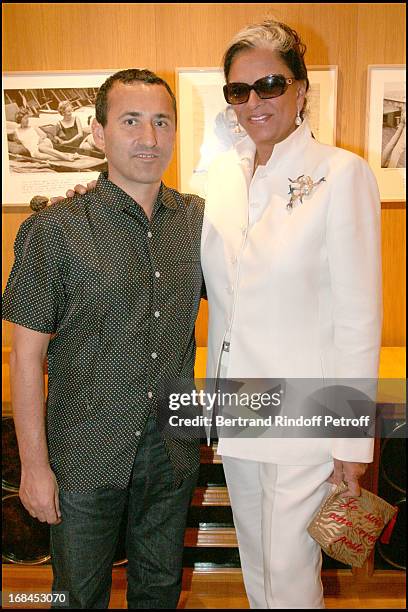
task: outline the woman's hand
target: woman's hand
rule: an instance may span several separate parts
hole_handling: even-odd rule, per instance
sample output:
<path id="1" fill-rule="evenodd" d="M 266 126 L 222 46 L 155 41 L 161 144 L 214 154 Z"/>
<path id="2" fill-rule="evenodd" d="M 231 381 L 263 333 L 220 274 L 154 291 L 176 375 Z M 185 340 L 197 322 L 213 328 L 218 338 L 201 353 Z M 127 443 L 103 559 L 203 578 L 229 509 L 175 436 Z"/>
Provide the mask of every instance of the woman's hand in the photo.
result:
<path id="1" fill-rule="evenodd" d="M 326 480 L 337 485 L 343 481 L 348 485 L 348 489 L 344 494 L 345 497 L 357 497 L 361 495 L 361 490 L 359 480 L 367 470 L 368 464 L 364 463 L 350 462 L 342 461 L 334 458 L 334 469 L 332 475 Z"/>

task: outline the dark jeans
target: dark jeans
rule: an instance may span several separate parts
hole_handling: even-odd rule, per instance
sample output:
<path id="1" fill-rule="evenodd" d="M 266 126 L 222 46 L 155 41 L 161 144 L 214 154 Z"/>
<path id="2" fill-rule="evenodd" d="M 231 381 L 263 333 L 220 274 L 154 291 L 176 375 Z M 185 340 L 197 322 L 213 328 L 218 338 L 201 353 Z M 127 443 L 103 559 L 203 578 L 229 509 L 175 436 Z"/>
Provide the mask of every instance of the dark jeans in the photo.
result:
<path id="1" fill-rule="evenodd" d="M 186 518 L 193 491 L 197 481 L 198 471 L 188 478 L 176 489 L 173 484 L 173 470 L 156 427 L 155 419 L 150 415 L 135 460 L 130 484 L 128 490 L 112 489 L 99 489 L 86 494 L 60 491 L 60 503 L 63 523 L 51 527 L 51 551 L 54 576 L 53 591 L 67 591 L 69 595 L 69 608 L 87 609 L 104 609 L 108 607 L 111 587 L 112 566 L 118 541 L 123 512 L 128 506 L 128 518 L 126 540 L 126 551 L 128 562 L 128 587 L 127 594 L 128 608 L 176 608 L 181 590 L 182 562 Z M 64 607 L 56 604 L 52 607 Z"/>

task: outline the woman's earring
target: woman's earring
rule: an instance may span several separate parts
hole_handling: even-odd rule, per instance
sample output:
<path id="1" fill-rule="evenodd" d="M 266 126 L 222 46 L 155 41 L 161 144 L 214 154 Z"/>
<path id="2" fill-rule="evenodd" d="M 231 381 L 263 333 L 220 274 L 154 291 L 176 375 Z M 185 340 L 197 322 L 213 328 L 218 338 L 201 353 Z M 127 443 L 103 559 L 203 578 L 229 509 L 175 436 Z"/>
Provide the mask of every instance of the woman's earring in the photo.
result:
<path id="1" fill-rule="evenodd" d="M 300 126 L 302 123 L 302 118 L 301 118 L 299 109 L 297 109 L 297 114 L 295 120 L 295 124 L 296 126 Z"/>

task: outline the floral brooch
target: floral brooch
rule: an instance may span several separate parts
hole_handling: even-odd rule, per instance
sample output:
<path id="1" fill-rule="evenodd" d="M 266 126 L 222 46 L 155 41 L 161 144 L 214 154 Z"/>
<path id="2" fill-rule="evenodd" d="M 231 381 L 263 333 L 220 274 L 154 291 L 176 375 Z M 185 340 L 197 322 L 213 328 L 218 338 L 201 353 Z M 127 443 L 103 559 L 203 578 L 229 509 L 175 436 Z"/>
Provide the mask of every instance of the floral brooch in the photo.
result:
<path id="1" fill-rule="evenodd" d="M 295 180 L 288 178 L 289 182 L 289 190 L 290 200 L 286 206 L 288 212 L 291 212 L 295 204 L 299 204 L 303 203 L 303 197 L 310 195 L 312 191 L 316 186 L 325 181 L 325 178 L 323 177 L 315 183 L 310 176 L 300 175 Z"/>

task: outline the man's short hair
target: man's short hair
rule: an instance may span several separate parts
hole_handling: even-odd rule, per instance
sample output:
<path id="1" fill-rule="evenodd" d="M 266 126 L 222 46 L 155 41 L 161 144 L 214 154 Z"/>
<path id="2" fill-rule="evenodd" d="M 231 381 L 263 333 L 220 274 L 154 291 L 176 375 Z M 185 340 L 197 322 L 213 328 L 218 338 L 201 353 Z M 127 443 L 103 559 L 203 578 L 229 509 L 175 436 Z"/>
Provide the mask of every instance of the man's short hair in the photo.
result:
<path id="1" fill-rule="evenodd" d="M 125 84 L 131 84 L 135 82 L 140 82 L 152 85 L 161 85 L 165 87 L 171 98 L 173 108 L 175 115 L 175 120 L 177 125 L 177 108 L 176 99 L 173 92 L 167 82 L 163 79 L 147 69 L 137 69 L 133 68 L 120 71 L 110 76 L 102 85 L 99 89 L 96 99 L 95 108 L 97 120 L 104 128 L 107 122 L 108 106 L 108 94 L 116 81 Z"/>

